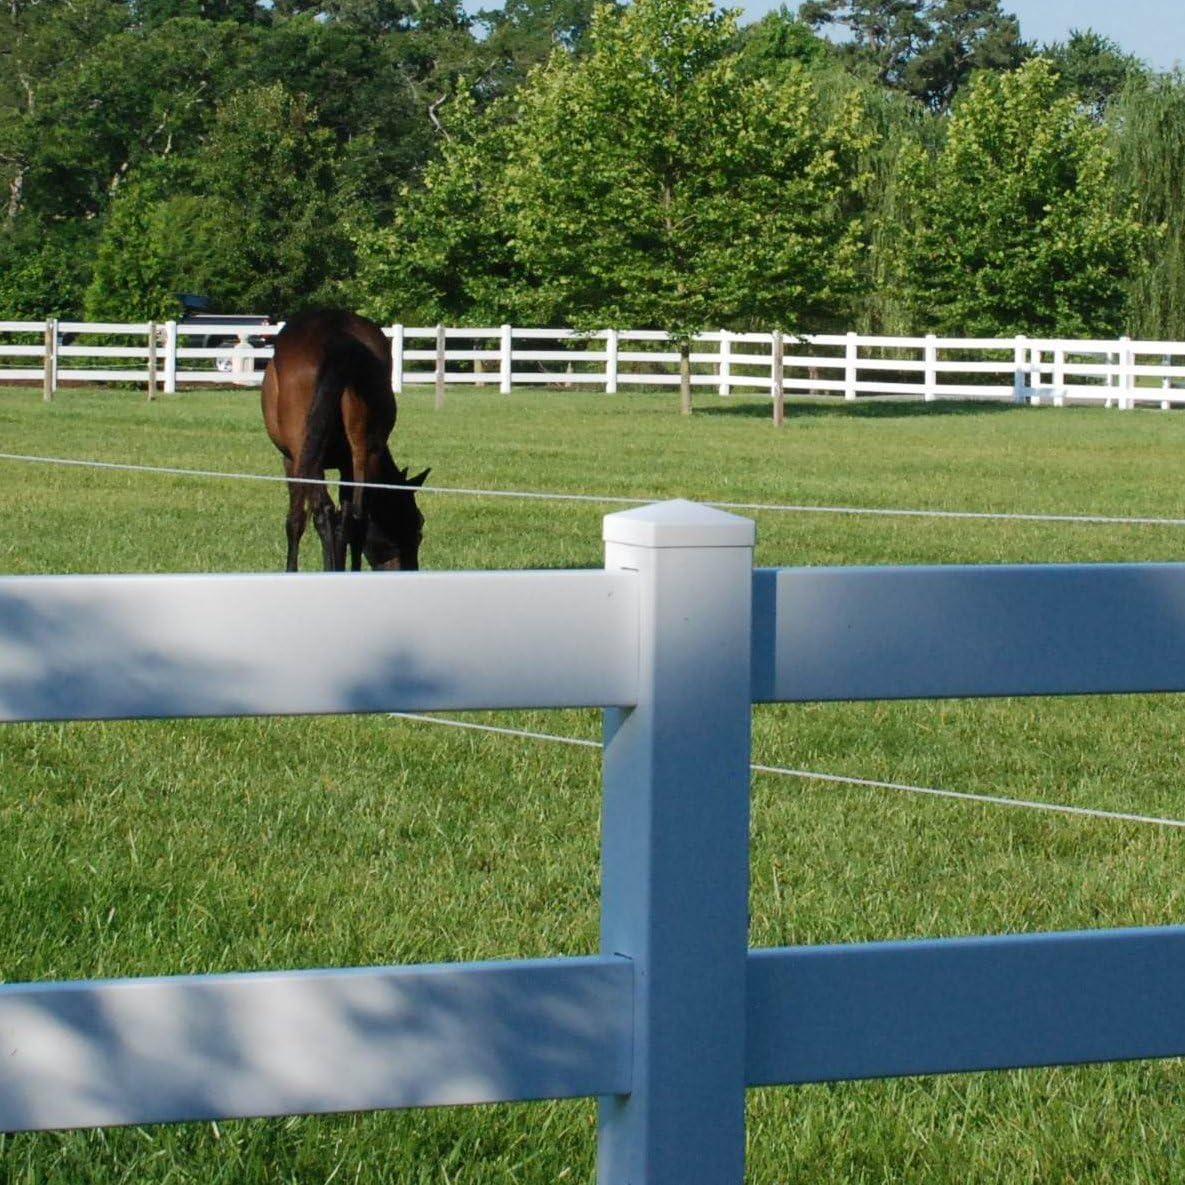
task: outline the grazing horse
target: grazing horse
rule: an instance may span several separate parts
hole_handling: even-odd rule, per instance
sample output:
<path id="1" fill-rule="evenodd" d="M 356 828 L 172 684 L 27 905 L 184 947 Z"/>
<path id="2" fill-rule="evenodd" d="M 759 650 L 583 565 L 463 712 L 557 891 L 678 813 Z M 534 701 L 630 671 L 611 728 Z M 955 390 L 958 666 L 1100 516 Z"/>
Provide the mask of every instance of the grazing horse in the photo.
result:
<path id="1" fill-rule="evenodd" d="M 287 518 L 287 571 L 296 571 L 299 548 L 310 508 L 328 570 L 344 570 L 348 548 L 352 570 L 359 571 L 363 552 L 373 569 L 408 570 L 418 569 L 418 553 L 424 520 L 415 503 L 414 490 L 371 489 L 373 483 L 419 487 L 428 476 L 429 469 L 412 478 L 393 461 L 387 442 L 396 420 L 396 403 L 391 387 L 391 345 L 376 323 L 349 312 L 315 311 L 293 317 L 275 338 L 274 355 L 264 373 L 261 407 L 269 436 L 282 455 L 285 474 L 289 481 L 290 508 Z M 340 488 L 340 515 L 325 487 L 291 479 L 324 479 L 326 469 L 339 469 L 343 484 Z"/>

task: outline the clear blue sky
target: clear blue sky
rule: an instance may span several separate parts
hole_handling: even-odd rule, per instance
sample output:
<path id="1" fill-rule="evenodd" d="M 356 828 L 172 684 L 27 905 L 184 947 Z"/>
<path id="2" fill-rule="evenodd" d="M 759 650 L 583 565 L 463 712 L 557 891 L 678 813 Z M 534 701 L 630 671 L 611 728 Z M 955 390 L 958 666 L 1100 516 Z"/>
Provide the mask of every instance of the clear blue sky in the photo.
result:
<path id="1" fill-rule="evenodd" d="M 1151 63 L 1154 68 L 1164 70 L 1178 63 L 1185 65 L 1185 0 L 1003 0 L 1002 7 L 1018 16 L 1024 38 L 1040 42 L 1064 40 L 1071 28 L 1092 28 L 1114 39 L 1126 50 Z M 751 17 L 756 17 L 778 6 L 780 0 L 728 0 L 728 6 L 739 5 Z M 788 7 L 796 8 L 797 4 L 789 0 Z"/>

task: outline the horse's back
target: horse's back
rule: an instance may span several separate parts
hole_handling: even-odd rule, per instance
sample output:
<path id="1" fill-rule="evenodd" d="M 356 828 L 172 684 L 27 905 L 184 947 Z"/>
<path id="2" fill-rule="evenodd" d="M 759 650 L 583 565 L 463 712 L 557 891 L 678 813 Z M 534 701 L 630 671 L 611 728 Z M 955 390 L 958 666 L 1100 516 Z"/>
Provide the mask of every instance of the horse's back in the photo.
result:
<path id="1" fill-rule="evenodd" d="M 274 340 L 273 357 L 265 371 L 261 400 L 264 420 L 269 436 L 282 454 L 293 461 L 301 456 L 310 412 L 315 400 L 318 382 L 326 363 L 341 352 L 361 345 L 373 359 L 371 379 L 381 388 L 380 399 L 391 404 L 390 423 L 394 423 L 394 400 L 385 377 L 391 373 L 391 344 L 376 323 L 355 313 L 338 310 L 312 310 L 292 317 Z"/>

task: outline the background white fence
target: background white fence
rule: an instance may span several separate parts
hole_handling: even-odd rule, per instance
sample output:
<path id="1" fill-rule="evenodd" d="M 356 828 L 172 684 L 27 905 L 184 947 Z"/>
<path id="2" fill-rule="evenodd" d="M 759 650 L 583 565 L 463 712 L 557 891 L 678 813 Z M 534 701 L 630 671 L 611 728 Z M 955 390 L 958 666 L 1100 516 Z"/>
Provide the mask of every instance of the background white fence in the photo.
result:
<path id="1" fill-rule="evenodd" d="M 734 333 L 719 331 L 695 337 L 690 356 L 692 387 L 713 393 L 830 394 L 853 400 L 866 395 L 923 399 L 976 399 L 1042 403 L 1100 403 L 1117 407 L 1185 405 L 1185 342 L 1011 338 L 880 337 L 855 334 L 788 336 L 777 346 L 774 333 Z M 440 399 L 448 385 L 495 385 L 506 394 L 517 386 L 546 385 L 616 392 L 632 387 L 677 386 L 680 356 L 668 335 L 657 331 L 605 331 L 594 333 L 508 326 L 467 328 L 394 326 L 386 330 L 393 343 L 393 384 L 398 392 L 406 385 L 434 384 Z M 257 384 L 271 348 L 250 346 L 248 338 L 273 336 L 281 327 L 246 324 L 23 322 L 0 322 L 0 380 L 42 382 L 48 398 L 60 383 L 141 382 L 169 393 L 186 384 Z M 195 338 L 231 338 L 219 346 L 191 344 Z"/>
<path id="2" fill-rule="evenodd" d="M 1185 691 L 1185 564 L 753 570 L 753 523 L 683 501 L 608 515 L 604 571 L 22 578 L 0 578 L 0 721 L 604 705 L 601 951 L 598 955 L 515 962 L 0 985 L 0 1131 L 599 1095 L 598 1170 L 602 1185 L 741 1185 L 744 1166 L 744 1097 L 749 1086 L 1185 1055 L 1185 927 L 750 950 L 747 945 L 750 705 L 762 701 Z"/>

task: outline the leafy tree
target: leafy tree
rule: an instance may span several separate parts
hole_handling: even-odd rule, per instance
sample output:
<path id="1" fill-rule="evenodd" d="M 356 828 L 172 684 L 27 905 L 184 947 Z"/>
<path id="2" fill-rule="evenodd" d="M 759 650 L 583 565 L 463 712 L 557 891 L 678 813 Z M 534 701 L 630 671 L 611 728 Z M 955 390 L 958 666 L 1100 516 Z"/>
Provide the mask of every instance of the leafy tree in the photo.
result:
<path id="1" fill-rule="evenodd" d="M 798 68 L 818 69 L 827 67 L 836 57 L 834 49 L 825 39 L 817 35 L 807 24 L 782 5 L 755 22 L 739 29 L 737 38 L 738 76 L 746 79 L 759 78 L 771 79 Z"/>
<path id="2" fill-rule="evenodd" d="M 852 40 L 842 50 L 856 64 L 869 69 L 884 86 L 905 91 L 937 111 L 945 111 L 976 69 L 1014 69 L 1029 55 L 1029 47 L 1022 42 L 1017 18 L 1001 9 L 1000 0 L 808 0 L 799 9 L 800 17 L 815 29 L 837 24 L 847 28 Z"/>
<path id="3" fill-rule="evenodd" d="M 914 225 L 904 249 L 900 283 L 919 327 L 947 333 L 994 337 L 1019 333 L 1096 336 L 1117 333 L 1124 323 L 1126 284 L 1148 243 L 1149 234 L 1128 205 L 1116 202 L 1115 161 L 1106 133 L 1079 111 L 1075 99 L 1059 95 L 1059 80 L 1048 62 L 1038 58 L 1013 74 L 980 74 L 954 111 L 943 148 L 932 158 L 915 151 L 907 177 L 917 198 Z"/>
<path id="4" fill-rule="evenodd" d="M 0 227 L 0 319 L 20 319 L 39 320 L 49 316 L 66 317 L 77 314 L 82 307 L 83 293 L 89 280 L 94 248 L 94 228 L 91 224 L 72 222 L 43 222 L 25 213 Z"/>
<path id="5" fill-rule="evenodd" d="M 357 231 L 358 265 L 350 290 L 355 304 L 366 314 L 383 322 L 473 324 L 498 323 L 521 312 L 523 281 L 509 241 L 511 234 L 502 193 L 508 134 L 504 122 L 495 115 L 483 119 L 470 96 L 461 95 L 447 117 L 447 136 L 440 156 L 428 166 L 419 185 L 405 185 L 389 222 L 377 228 Z"/>
<path id="6" fill-rule="evenodd" d="M 517 259 L 536 282 L 529 292 L 532 316 L 581 326 L 654 325 L 685 337 L 708 326 L 802 326 L 833 314 L 851 300 L 860 248 L 859 221 L 852 206 L 859 152 L 868 142 L 859 103 L 844 102 L 824 130 L 813 120 L 817 90 L 802 70 L 778 81 L 740 79 L 733 16 L 714 12 L 708 0 L 639 0 L 625 12 L 597 11 L 587 56 L 579 60 L 556 58 L 520 92 L 520 115 L 512 130 L 505 189 Z"/>
<path id="7" fill-rule="evenodd" d="M 1043 48 L 1042 55 L 1050 61 L 1060 76 L 1064 90 L 1078 99 L 1085 111 L 1098 121 L 1102 119 L 1110 102 L 1122 92 L 1129 79 L 1146 74 L 1148 69 L 1136 56 L 1125 53 L 1115 41 L 1092 30 L 1072 29 L 1067 42 L 1055 42 Z"/>
<path id="8" fill-rule="evenodd" d="M 1117 146 L 1120 203 L 1132 202 L 1141 221 L 1161 227 L 1161 234 L 1153 246 L 1147 266 L 1133 277 L 1130 294 L 1129 330 L 1140 337 L 1176 341 L 1185 339 L 1185 75 L 1178 72 L 1159 77 L 1131 76 L 1125 90 L 1112 109 L 1114 134 Z"/>

